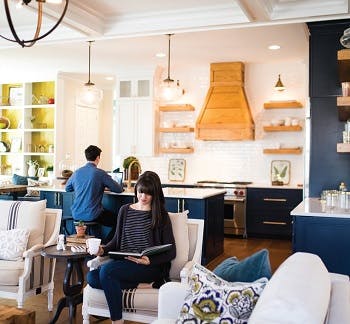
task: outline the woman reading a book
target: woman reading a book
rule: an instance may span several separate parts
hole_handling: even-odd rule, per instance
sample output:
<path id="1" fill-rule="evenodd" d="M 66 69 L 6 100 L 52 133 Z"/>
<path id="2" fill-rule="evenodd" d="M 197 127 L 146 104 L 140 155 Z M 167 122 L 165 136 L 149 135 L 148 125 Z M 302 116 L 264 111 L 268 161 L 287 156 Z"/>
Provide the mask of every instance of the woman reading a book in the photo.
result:
<path id="1" fill-rule="evenodd" d="M 99 251 L 96 255 L 105 255 L 112 251 L 131 252 L 139 252 L 148 248 L 159 245 L 171 244 L 170 248 L 165 251 L 147 256 L 138 257 L 128 256 L 103 264 L 100 268 L 90 271 L 87 276 L 87 281 L 91 287 L 104 290 L 110 312 L 112 323 L 122 323 L 122 289 L 130 289 L 137 288 L 140 283 L 157 288 L 163 283 L 168 281 L 171 261 L 176 255 L 176 251 L 175 242 L 170 219 L 168 213 L 165 208 L 165 200 L 161 185 L 161 182 L 157 174 L 151 171 L 146 171 L 139 178 L 134 189 L 137 202 L 133 204 L 127 204 L 122 206 L 119 211 L 116 230 L 115 234 L 112 240 L 104 246 L 100 246 Z"/>

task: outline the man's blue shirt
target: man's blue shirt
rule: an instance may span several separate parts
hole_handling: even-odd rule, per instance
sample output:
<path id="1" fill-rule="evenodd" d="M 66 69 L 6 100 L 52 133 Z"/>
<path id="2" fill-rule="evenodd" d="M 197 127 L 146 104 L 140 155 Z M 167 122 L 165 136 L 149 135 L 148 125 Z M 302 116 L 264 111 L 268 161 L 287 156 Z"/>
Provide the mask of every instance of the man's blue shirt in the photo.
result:
<path id="1" fill-rule="evenodd" d="M 67 192 L 74 191 L 74 195 L 75 197 L 71 209 L 74 220 L 93 221 L 100 215 L 103 210 L 102 203 L 103 194 L 106 187 L 113 192 L 119 193 L 123 191 L 120 185 L 111 178 L 104 170 L 100 169 L 92 162 L 88 162 L 86 165 L 76 170 L 68 181 L 65 188 Z"/>

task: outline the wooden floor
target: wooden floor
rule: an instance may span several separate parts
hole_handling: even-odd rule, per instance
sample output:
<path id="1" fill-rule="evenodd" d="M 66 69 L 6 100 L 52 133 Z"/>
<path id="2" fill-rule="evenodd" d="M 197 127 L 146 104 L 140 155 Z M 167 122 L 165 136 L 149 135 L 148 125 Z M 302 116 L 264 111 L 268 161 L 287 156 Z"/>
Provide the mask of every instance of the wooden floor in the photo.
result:
<path id="1" fill-rule="evenodd" d="M 238 259 L 242 259 L 265 247 L 269 252 L 272 270 L 275 271 L 280 264 L 291 254 L 291 242 L 286 240 L 272 240 L 251 238 L 247 239 L 235 238 L 225 238 L 224 249 L 224 254 L 212 261 L 207 267 L 212 269 L 223 260 L 231 256 L 236 256 Z M 53 314 L 47 311 L 47 296 L 43 294 L 26 299 L 25 308 L 37 311 L 36 312 L 36 323 L 41 324 L 49 323 L 51 317 L 52 318 Z M 62 283 L 65 267 L 65 262 L 57 262 L 55 277 L 54 309 L 55 311 L 58 300 L 63 296 L 62 287 Z M 62 312 L 60 318 L 56 323 L 61 324 L 69 323 L 68 318 L 68 310 L 66 307 Z M 78 306 L 75 323 L 82 324 L 81 305 Z M 15 306 L 16 305 L 15 301 L 7 299 L 0 299 L 0 304 Z M 102 323 L 100 324 L 110 323 L 110 320 L 99 320 L 91 318 L 90 322 L 93 323 Z"/>

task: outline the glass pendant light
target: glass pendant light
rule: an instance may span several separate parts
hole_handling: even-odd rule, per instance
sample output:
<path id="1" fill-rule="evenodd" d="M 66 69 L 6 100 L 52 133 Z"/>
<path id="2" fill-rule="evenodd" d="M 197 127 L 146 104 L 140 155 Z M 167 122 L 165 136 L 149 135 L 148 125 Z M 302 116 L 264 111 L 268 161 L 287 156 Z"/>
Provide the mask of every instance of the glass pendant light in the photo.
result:
<path id="1" fill-rule="evenodd" d="M 350 48 L 350 28 L 346 28 L 348 29 L 344 30 L 343 34 L 340 39 L 340 42 L 342 46 L 346 48 Z"/>
<path id="2" fill-rule="evenodd" d="M 160 85 L 161 90 L 160 95 L 162 100 L 167 101 L 173 101 L 179 99 L 183 93 L 183 91 L 180 86 L 179 81 L 178 79 L 176 83 L 170 76 L 170 61 L 171 57 L 170 48 L 171 36 L 174 34 L 167 34 L 168 38 L 168 67 L 167 74 L 168 72 L 167 78 L 163 80 L 161 86 Z"/>
<path id="3" fill-rule="evenodd" d="M 80 90 L 79 97 L 79 102 L 82 104 L 90 106 L 95 106 L 99 104 L 103 97 L 103 93 L 101 89 L 96 88 L 94 83 L 90 81 L 91 61 L 91 44 L 95 41 L 88 41 L 89 45 L 89 53 L 88 74 L 88 82 L 84 84 L 83 88 Z"/>

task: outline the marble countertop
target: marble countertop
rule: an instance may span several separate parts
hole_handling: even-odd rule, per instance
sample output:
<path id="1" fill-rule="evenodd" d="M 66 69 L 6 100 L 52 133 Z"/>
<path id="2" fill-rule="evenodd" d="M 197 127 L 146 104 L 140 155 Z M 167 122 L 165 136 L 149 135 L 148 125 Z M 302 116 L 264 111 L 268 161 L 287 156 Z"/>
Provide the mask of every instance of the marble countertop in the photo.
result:
<path id="1" fill-rule="evenodd" d="M 164 196 L 167 198 L 182 198 L 199 199 L 203 199 L 211 197 L 216 195 L 223 194 L 227 191 L 223 188 L 224 189 L 204 188 L 176 188 L 165 187 L 163 190 Z M 60 184 L 55 184 L 51 186 L 47 186 L 35 187 L 38 191 L 46 191 L 65 192 L 65 186 Z M 105 191 L 105 194 L 113 195 L 134 196 L 134 191 L 133 189 L 127 190 L 121 193 L 114 193 L 109 191 Z"/>
<path id="2" fill-rule="evenodd" d="M 292 210 L 290 214 L 293 216 L 312 216 L 327 217 L 350 218 L 350 210 L 348 210 L 337 208 L 332 209 L 324 204 L 326 203 L 321 202 L 320 198 L 305 198 L 301 203 Z"/>

